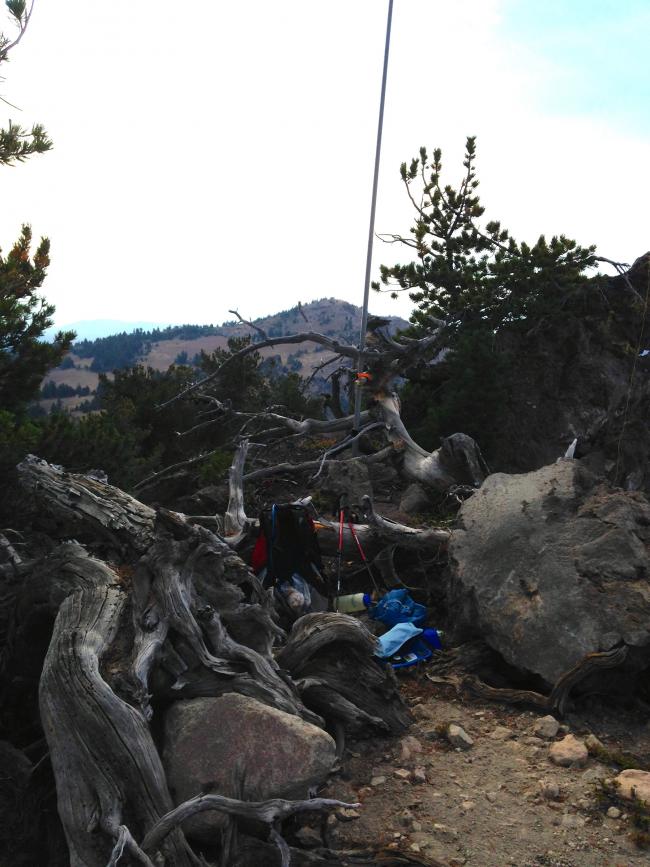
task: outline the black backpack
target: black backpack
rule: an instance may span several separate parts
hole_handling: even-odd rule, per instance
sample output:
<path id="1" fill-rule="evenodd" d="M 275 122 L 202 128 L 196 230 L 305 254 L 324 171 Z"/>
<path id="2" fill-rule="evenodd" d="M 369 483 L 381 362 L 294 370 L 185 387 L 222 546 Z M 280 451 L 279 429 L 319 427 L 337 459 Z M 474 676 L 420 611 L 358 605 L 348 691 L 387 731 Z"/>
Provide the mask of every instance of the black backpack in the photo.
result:
<path id="1" fill-rule="evenodd" d="M 313 521 L 305 506 L 294 504 L 274 504 L 262 510 L 259 517 L 260 527 L 260 536 L 254 552 L 254 568 L 258 569 L 265 565 L 267 570 L 266 586 L 289 581 L 294 574 L 298 574 L 312 585 L 322 594 L 327 596 L 329 592 L 323 577 L 324 572 L 318 540 Z M 263 563 L 264 554 L 263 549 L 265 545 L 267 560 Z"/>

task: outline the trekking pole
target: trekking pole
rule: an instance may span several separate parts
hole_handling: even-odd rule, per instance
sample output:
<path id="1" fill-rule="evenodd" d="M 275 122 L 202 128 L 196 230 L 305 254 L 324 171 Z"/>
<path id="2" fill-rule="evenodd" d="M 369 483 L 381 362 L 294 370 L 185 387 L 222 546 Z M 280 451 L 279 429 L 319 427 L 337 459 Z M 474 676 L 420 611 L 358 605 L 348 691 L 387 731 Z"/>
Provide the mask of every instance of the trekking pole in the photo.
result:
<path id="1" fill-rule="evenodd" d="M 344 512 L 343 506 L 341 504 L 339 512 L 339 525 L 338 548 L 337 579 L 337 587 L 336 596 L 335 611 L 338 612 L 339 603 L 338 602 L 341 590 L 341 576 L 342 564 L 343 542 Z"/>
<path id="2" fill-rule="evenodd" d="M 351 534 L 355 542 L 364 565 L 370 577 L 374 587 L 378 594 L 380 592 L 376 581 L 369 562 L 361 545 L 360 541 L 354 528 L 353 522 L 349 518 L 348 523 Z"/>

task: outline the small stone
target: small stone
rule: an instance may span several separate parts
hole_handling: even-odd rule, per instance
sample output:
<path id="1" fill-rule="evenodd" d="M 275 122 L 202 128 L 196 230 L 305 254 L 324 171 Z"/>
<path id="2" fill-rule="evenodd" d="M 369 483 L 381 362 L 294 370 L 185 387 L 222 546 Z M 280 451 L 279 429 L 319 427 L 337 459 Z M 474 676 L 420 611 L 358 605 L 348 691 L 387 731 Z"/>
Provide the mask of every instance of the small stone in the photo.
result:
<path id="1" fill-rule="evenodd" d="M 415 768 L 412 774 L 413 781 L 416 783 L 427 783 L 426 768 L 420 766 Z"/>
<path id="2" fill-rule="evenodd" d="M 422 832 L 423 828 L 422 824 L 418 821 L 414 820 L 411 823 L 411 830 L 414 832 L 419 833 L 417 832 Z"/>
<path id="3" fill-rule="evenodd" d="M 476 802 L 475 802 L 471 800 L 464 800 L 461 805 L 463 810 L 467 811 L 471 811 L 472 810 L 476 807 Z"/>
<path id="4" fill-rule="evenodd" d="M 605 779 L 608 773 L 608 769 L 601 765 L 597 765 L 597 766 L 584 771 L 581 778 L 584 783 L 590 786 L 594 783 Z"/>
<path id="5" fill-rule="evenodd" d="M 366 797 L 372 794 L 372 789 L 368 786 L 358 788 L 357 795 L 358 800 L 362 801 Z"/>
<path id="6" fill-rule="evenodd" d="M 456 841 L 458 837 L 458 832 L 444 824 L 440 823 L 434 823 L 432 829 L 434 834 L 443 841 L 451 843 Z"/>
<path id="7" fill-rule="evenodd" d="M 489 803 L 494 803 L 496 802 L 498 798 L 498 794 L 497 793 L 493 791 L 488 791 L 490 792 L 486 792 L 485 796 Z"/>
<path id="8" fill-rule="evenodd" d="M 539 789 L 543 798 L 554 801 L 560 797 L 560 786 L 553 780 L 544 779 L 539 781 Z"/>
<path id="9" fill-rule="evenodd" d="M 621 816 L 621 810 L 613 806 L 607 810 L 607 816 L 612 819 L 619 819 Z"/>
<path id="10" fill-rule="evenodd" d="M 560 724 L 553 716 L 547 715 L 537 720 L 533 728 L 534 735 L 547 740 L 553 739 L 558 733 Z"/>
<path id="11" fill-rule="evenodd" d="M 587 763 L 588 756 L 588 752 L 586 747 L 583 742 L 579 740 L 573 735 L 569 734 L 560 741 L 553 743 L 550 749 L 549 755 L 550 759 L 553 763 L 563 767 L 580 767 Z"/>
<path id="12" fill-rule="evenodd" d="M 588 734 L 584 741 L 586 747 L 589 753 L 593 755 L 596 754 L 605 749 L 604 745 L 594 734 Z"/>
<path id="13" fill-rule="evenodd" d="M 455 724 L 450 724 L 447 729 L 447 738 L 450 744 L 456 748 L 462 750 L 468 750 L 473 746 L 474 742 L 472 738 L 465 732 L 463 728 Z"/>
<path id="14" fill-rule="evenodd" d="M 402 738 L 400 742 L 401 756 L 400 754 L 401 761 L 407 762 L 412 759 L 414 755 L 421 753 L 423 750 L 421 742 L 413 736 L 407 736 Z"/>
<path id="15" fill-rule="evenodd" d="M 409 770 L 402 768 L 394 770 L 393 775 L 399 779 L 405 781 L 409 780 L 411 775 Z"/>
<path id="16" fill-rule="evenodd" d="M 490 739 L 495 740 L 505 740 L 511 738 L 513 734 L 511 729 L 503 726 L 497 726 L 489 735 Z"/>
<path id="17" fill-rule="evenodd" d="M 336 812 L 336 818 L 340 821 L 345 822 L 354 820 L 360 818 L 360 814 L 357 810 L 350 808 L 342 808 Z"/>
<path id="18" fill-rule="evenodd" d="M 631 800 L 638 800 L 650 802 L 650 772 L 636 769 L 630 769 L 622 772 L 615 779 L 615 783 L 618 787 L 618 793 L 624 798 Z"/>
<path id="19" fill-rule="evenodd" d="M 386 777 L 382 775 L 383 776 L 376 776 L 371 778 L 370 784 L 372 787 L 376 787 L 382 785 L 386 782 Z"/>
<path id="20" fill-rule="evenodd" d="M 410 851 L 412 851 L 418 853 L 421 851 L 421 846 L 417 843 L 411 843 L 409 847 Z"/>

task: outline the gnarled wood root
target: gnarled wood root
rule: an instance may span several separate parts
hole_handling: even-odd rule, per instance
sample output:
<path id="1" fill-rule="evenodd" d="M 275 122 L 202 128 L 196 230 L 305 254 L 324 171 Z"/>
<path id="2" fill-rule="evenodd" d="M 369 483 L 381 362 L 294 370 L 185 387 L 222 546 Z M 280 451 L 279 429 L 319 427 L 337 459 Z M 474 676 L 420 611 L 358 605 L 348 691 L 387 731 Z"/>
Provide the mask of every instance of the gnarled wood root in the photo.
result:
<path id="1" fill-rule="evenodd" d="M 475 676 L 468 676 L 463 679 L 462 686 L 467 688 L 476 696 L 489 700 L 517 704 L 529 705 L 545 712 L 555 712 L 564 715 L 571 691 L 582 681 L 596 671 L 618 667 L 627 659 L 628 649 L 625 645 L 608 651 L 588 654 L 573 667 L 559 678 L 548 696 L 529 690 L 494 688 L 484 683 Z"/>

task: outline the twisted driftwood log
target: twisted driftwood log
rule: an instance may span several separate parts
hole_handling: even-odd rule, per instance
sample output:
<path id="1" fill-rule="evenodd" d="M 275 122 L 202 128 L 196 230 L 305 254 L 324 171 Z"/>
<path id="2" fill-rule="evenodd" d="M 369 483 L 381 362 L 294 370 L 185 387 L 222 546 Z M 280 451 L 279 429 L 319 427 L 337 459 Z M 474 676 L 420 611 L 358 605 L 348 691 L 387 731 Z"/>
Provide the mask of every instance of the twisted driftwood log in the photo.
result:
<path id="1" fill-rule="evenodd" d="M 201 864 L 184 837 L 179 824 L 198 802 L 174 808 L 150 722 L 162 705 L 189 696 L 238 692 L 317 725 L 342 729 L 361 725 L 389 732 L 400 732 L 409 720 L 392 678 L 372 661 L 373 640 L 365 630 L 343 615 L 315 615 L 295 627 L 284 654 L 273 657 L 273 643 L 286 637 L 276 622 L 270 596 L 224 538 L 174 512 L 153 509 L 99 480 L 69 473 L 31 457 L 19 466 L 20 476 L 50 534 L 77 538 L 116 565 L 107 565 L 76 542 L 63 544 L 37 564 L 17 564 L 13 582 L 14 618 L 10 625 L 9 664 L 19 670 L 18 652 L 34 605 L 43 611 L 42 630 L 56 617 L 39 685 L 40 714 L 56 782 L 58 806 L 73 867 L 116 866 L 127 852 L 132 863 L 186 865 Z M 201 808 L 222 809 L 233 818 L 221 842 L 221 863 L 234 863 L 239 856 L 235 819 L 263 818 L 264 837 L 252 845 L 278 848 L 286 865 L 291 851 L 281 834 L 283 816 L 310 810 L 326 810 L 340 803 L 315 800 L 250 804 L 214 796 L 212 801 L 200 800 Z M 233 511 L 236 523 L 244 507 Z M 367 681 L 359 689 L 359 671 Z"/>

